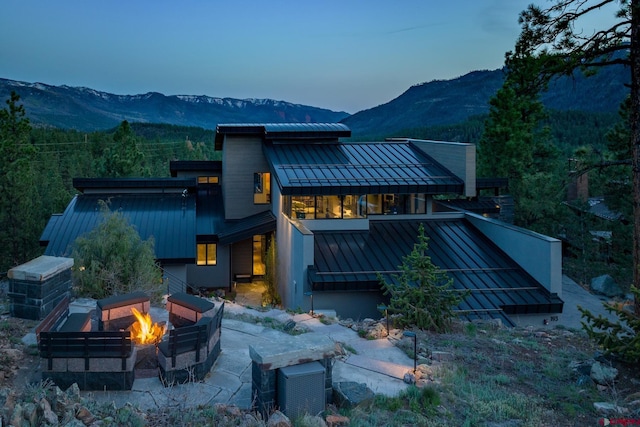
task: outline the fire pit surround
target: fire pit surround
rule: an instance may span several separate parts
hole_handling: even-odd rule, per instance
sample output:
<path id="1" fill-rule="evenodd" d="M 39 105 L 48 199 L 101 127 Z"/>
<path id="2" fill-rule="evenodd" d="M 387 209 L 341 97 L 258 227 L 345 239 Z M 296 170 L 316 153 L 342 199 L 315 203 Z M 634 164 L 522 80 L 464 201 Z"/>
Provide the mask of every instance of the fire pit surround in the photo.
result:
<path id="1" fill-rule="evenodd" d="M 220 332 L 224 303 L 217 305 L 208 300 L 183 293 L 172 295 L 167 305 L 174 328 L 165 334 L 166 328 L 164 324 L 153 324 L 149 315 L 149 298 L 140 292 L 98 300 L 96 306 L 97 322 L 92 329 L 89 313 L 69 313 L 69 298 L 64 298 L 36 329 L 40 356 L 46 360 L 42 376 L 64 389 L 75 383 L 83 390 L 130 390 L 136 377 L 136 367 L 142 363 L 138 358 L 153 358 L 161 381 L 166 385 L 181 382 L 202 380 L 212 367 L 220 352 Z M 152 332 L 152 337 L 141 338 L 142 332 Z"/>
<path id="2" fill-rule="evenodd" d="M 217 306 L 209 300 L 184 293 L 172 294 L 168 299 L 167 306 L 170 321 L 175 328 L 169 331 L 168 339 L 162 341 L 158 346 L 158 362 L 161 380 L 165 386 L 178 383 L 203 380 L 212 367 L 220 352 L 220 345 L 221 325 L 224 309 L 224 302 Z"/>

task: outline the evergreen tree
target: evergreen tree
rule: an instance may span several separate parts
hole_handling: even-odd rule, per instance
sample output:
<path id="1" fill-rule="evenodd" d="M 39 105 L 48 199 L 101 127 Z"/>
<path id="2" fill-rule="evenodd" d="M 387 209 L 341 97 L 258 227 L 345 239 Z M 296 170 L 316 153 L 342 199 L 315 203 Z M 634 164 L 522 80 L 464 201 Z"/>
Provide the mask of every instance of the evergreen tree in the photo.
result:
<path id="1" fill-rule="evenodd" d="M 520 16 L 522 30 L 517 43 L 527 47 L 527 52 L 543 60 L 540 74 L 541 78 L 547 81 L 553 76 L 560 74 L 570 75 L 577 69 L 591 71 L 614 64 L 629 65 L 631 73 L 629 121 L 630 127 L 629 147 L 631 148 L 633 195 L 633 221 L 634 227 L 633 260 L 634 284 L 636 288 L 640 287 L 640 0 L 556 0 L 553 5 L 545 9 L 531 4 Z M 582 23 L 585 19 L 599 13 L 605 5 L 619 5 L 613 24 L 590 31 L 585 31 Z M 635 298 L 634 312 L 640 316 L 640 298 Z"/>
<path id="2" fill-rule="evenodd" d="M 518 225 L 541 232 L 551 233 L 560 200 L 560 196 L 557 190 L 558 182 L 558 151 L 550 142 L 549 131 L 540 124 L 547 117 L 543 105 L 539 98 L 540 92 L 546 89 L 546 82 L 539 77 L 541 61 L 530 54 L 525 45 L 518 43 L 514 52 L 506 53 L 506 77 L 502 87 L 490 101 L 490 111 L 479 146 L 479 175 L 485 177 L 507 177 L 509 184 L 509 192 L 514 198 L 514 222 Z"/>
<path id="3" fill-rule="evenodd" d="M 453 279 L 448 278 L 445 272 L 434 265 L 427 253 L 428 249 L 428 238 L 425 234 L 424 227 L 421 223 L 418 232 L 418 242 L 414 246 L 412 252 L 403 258 L 403 263 L 399 266 L 400 274 L 393 275 L 393 281 L 387 281 L 381 274 L 378 277 L 385 295 L 390 295 L 390 303 L 388 309 L 391 313 L 400 314 L 397 321 L 400 326 L 415 326 L 421 329 L 443 332 L 449 329 L 451 320 L 455 314 L 453 309 L 468 296 L 468 292 L 452 289 Z"/>
<path id="4" fill-rule="evenodd" d="M 38 181 L 37 170 L 34 162 L 37 151 L 30 139 L 30 132 L 31 128 L 23 106 L 19 104 L 20 96 L 13 91 L 6 102 L 7 108 L 0 110 L 0 271 L 5 271 L 10 267 L 27 261 L 41 253 L 37 243 L 44 223 L 41 217 L 40 199 L 38 195 Z"/>
<path id="5" fill-rule="evenodd" d="M 131 128 L 128 122 L 125 119 L 119 126 L 113 136 L 113 142 L 109 147 L 105 149 L 103 155 L 97 159 L 96 166 L 100 177 L 111 177 L 116 178 L 149 176 L 149 171 L 145 164 L 145 157 L 141 147 L 140 141 Z"/>

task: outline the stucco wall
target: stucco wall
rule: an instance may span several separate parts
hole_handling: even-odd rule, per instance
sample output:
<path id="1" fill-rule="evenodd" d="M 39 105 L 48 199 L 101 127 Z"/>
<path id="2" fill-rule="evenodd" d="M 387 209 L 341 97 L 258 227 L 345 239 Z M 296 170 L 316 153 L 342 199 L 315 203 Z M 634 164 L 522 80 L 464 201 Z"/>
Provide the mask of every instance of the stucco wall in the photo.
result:
<path id="1" fill-rule="evenodd" d="M 499 221 L 482 217 L 475 214 L 465 213 L 466 219 L 520 265 L 526 271 L 552 293 L 555 293 L 562 298 L 562 256 L 560 240 L 537 233 Z"/>
<path id="2" fill-rule="evenodd" d="M 432 157 L 438 162 L 447 168 L 466 183 L 464 191 L 466 197 L 472 197 L 476 196 L 476 149 L 475 144 L 451 142 L 433 141 L 411 140 L 414 145 Z"/>
<path id="3" fill-rule="evenodd" d="M 270 206 L 266 204 L 254 204 L 254 173 L 269 172 L 268 164 L 262 150 L 262 139 L 257 137 L 226 136 L 223 148 L 223 165 L 222 180 L 225 214 L 225 219 L 239 219 L 268 210 Z"/>
<path id="4" fill-rule="evenodd" d="M 277 219 L 276 243 L 277 241 L 279 267 L 278 272 L 278 289 L 283 305 L 287 308 L 295 309 L 299 307 L 307 311 L 311 308 L 304 293 L 310 290 L 307 281 L 307 267 L 314 263 L 314 235 L 299 221 L 293 221 L 281 213 L 282 201 L 277 185 L 274 185 L 272 195 L 273 212 Z"/>

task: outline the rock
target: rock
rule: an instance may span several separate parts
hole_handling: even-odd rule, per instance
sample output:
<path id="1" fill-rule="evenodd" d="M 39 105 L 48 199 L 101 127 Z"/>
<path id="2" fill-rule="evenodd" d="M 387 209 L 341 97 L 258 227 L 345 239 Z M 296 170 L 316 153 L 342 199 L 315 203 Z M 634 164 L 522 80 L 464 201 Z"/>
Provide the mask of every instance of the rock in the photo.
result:
<path id="1" fill-rule="evenodd" d="M 611 276 L 607 274 L 591 279 L 590 288 L 594 293 L 607 296 L 608 297 L 624 296 L 624 293 L 619 286 Z"/>
<path id="2" fill-rule="evenodd" d="M 23 414 L 23 409 L 21 403 L 16 403 L 13 409 L 13 410 L 10 421 L 9 420 L 10 425 L 15 426 L 22 426 Z"/>
<path id="3" fill-rule="evenodd" d="M 47 424 L 52 426 L 56 426 L 60 423 L 57 415 L 52 409 L 50 404 L 48 400 L 44 398 L 42 398 L 39 403 L 39 404 L 43 411 L 43 417 Z"/>
<path id="4" fill-rule="evenodd" d="M 364 402 L 370 402 L 374 399 L 375 395 L 365 384 L 354 382 L 338 382 L 333 384 L 333 394 L 334 402 L 339 406 L 348 409 L 356 406 Z"/>
<path id="5" fill-rule="evenodd" d="M 286 322 L 283 328 L 285 332 L 288 332 L 293 330 L 296 326 L 297 325 L 295 321 L 291 320 L 287 321 L 289 322 Z"/>
<path id="6" fill-rule="evenodd" d="M 404 374 L 403 381 L 408 384 L 415 384 L 416 382 L 416 375 L 412 372 L 408 372 Z"/>
<path id="7" fill-rule="evenodd" d="M 73 383 L 65 392 L 67 396 L 71 399 L 75 400 L 79 400 L 80 396 L 80 391 L 79 387 L 77 383 Z"/>
<path id="8" fill-rule="evenodd" d="M 326 416 L 326 423 L 328 427 L 335 427 L 348 426 L 350 422 L 349 418 L 345 416 L 335 414 L 331 414 Z"/>
<path id="9" fill-rule="evenodd" d="M 433 381 L 433 372 L 430 366 L 429 366 L 425 364 L 421 364 L 417 366 L 417 367 L 415 376 L 416 380 L 426 380 Z"/>
<path id="10" fill-rule="evenodd" d="M 609 414 L 613 413 L 620 414 L 624 414 L 628 412 L 628 408 L 621 407 L 609 402 L 593 402 L 594 409 L 599 413 L 604 414 Z"/>
<path id="11" fill-rule="evenodd" d="M 299 424 L 308 427 L 327 427 L 327 424 L 324 419 L 318 416 L 306 414 L 302 417 L 302 422 Z"/>
<path id="12" fill-rule="evenodd" d="M 84 425 L 88 426 L 92 424 L 95 420 L 95 418 L 91 412 L 86 408 L 84 407 L 80 407 L 76 413 L 75 415 L 76 419 L 81 420 Z"/>
<path id="13" fill-rule="evenodd" d="M 612 367 L 606 366 L 599 362 L 595 362 L 591 367 L 590 376 L 595 383 L 608 386 L 612 384 L 618 374 L 618 370 Z"/>
<path id="14" fill-rule="evenodd" d="M 278 410 L 277 410 L 271 414 L 266 424 L 269 427 L 292 427 L 293 424 L 287 416 Z"/>
<path id="15" fill-rule="evenodd" d="M 592 363 L 588 362 L 583 362 L 574 361 L 570 362 L 569 367 L 574 372 L 581 375 L 590 375 L 591 371 Z"/>
<path id="16" fill-rule="evenodd" d="M 41 425 L 41 420 L 43 413 L 43 411 L 41 407 L 32 402 L 24 404 L 23 411 L 23 416 L 28 422 L 31 427 L 36 427 Z"/>
<path id="17" fill-rule="evenodd" d="M 73 418 L 67 423 L 63 425 L 65 426 L 63 427 L 85 427 L 85 426 L 80 420 Z"/>
<path id="18" fill-rule="evenodd" d="M 577 386 L 581 386 L 592 385 L 593 383 L 593 381 L 589 375 L 582 375 L 577 379 L 576 384 Z"/>

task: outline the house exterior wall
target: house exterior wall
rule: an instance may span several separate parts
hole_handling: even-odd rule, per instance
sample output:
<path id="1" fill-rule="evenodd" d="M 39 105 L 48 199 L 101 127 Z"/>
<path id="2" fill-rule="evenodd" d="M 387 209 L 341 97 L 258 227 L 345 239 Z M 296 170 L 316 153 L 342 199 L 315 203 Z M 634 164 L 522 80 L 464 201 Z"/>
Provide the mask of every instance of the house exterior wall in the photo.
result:
<path id="1" fill-rule="evenodd" d="M 231 281 L 229 274 L 230 254 L 230 250 L 229 246 L 217 244 L 217 264 L 214 266 L 201 266 L 193 264 L 187 265 L 187 282 L 192 286 L 199 288 L 229 288 Z"/>
<path id="2" fill-rule="evenodd" d="M 482 216 L 470 213 L 465 213 L 466 219 L 508 255 L 550 292 L 556 294 L 562 299 L 562 255 L 561 241 L 556 239 L 499 221 L 482 217 Z"/>
<path id="3" fill-rule="evenodd" d="M 462 143 L 433 141 L 411 140 L 414 145 L 432 157 L 464 181 L 465 184 L 464 195 L 468 197 L 476 197 L 476 149 L 475 145 L 467 143 Z"/>
<path id="4" fill-rule="evenodd" d="M 225 136 L 222 165 L 222 185 L 225 213 L 225 219 L 230 220 L 244 218 L 270 209 L 269 204 L 254 204 L 254 173 L 269 172 L 268 164 L 262 150 L 262 139 L 257 137 Z"/>
<path id="5" fill-rule="evenodd" d="M 276 184 L 272 189 L 273 213 L 277 219 L 276 239 L 278 254 L 278 291 L 281 297 L 283 305 L 288 308 L 301 308 L 305 310 L 310 310 L 310 298 L 303 295 L 310 290 L 307 278 L 307 267 L 314 264 L 314 235 L 298 220 L 291 220 L 281 213 L 282 209 L 282 197 Z"/>
<path id="6" fill-rule="evenodd" d="M 331 310 L 335 311 L 338 316 L 342 318 L 351 318 L 356 320 L 368 318 L 379 319 L 383 317 L 383 313 L 376 308 L 383 303 L 388 304 L 388 298 L 383 295 L 382 291 L 379 292 L 371 291 L 369 292 L 318 292 L 313 294 L 314 302 L 314 311 Z"/>

